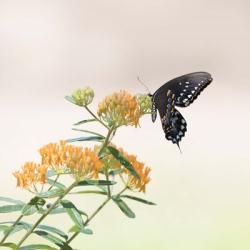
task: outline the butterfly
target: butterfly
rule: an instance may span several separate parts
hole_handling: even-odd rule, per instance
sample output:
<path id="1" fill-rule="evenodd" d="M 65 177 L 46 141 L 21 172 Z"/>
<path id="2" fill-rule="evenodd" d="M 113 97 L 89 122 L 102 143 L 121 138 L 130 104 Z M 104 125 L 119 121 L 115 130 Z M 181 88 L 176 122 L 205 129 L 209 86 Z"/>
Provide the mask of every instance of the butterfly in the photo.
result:
<path id="1" fill-rule="evenodd" d="M 152 108 L 151 113 L 152 117 L 152 121 L 155 122 L 157 115 L 157 111 L 159 112 L 164 133 L 167 140 L 170 140 L 179 147 L 179 143 L 184 136 L 187 130 L 187 125 L 186 121 L 180 112 L 175 107 L 186 107 L 193 103 L 198 96 L 213 80 L 210 74 L 206 72 L 196 72 L 188 74 L 172 79 L 159 88 L 153 95 L 149 94 L 151 98 L 152 102 Z"/>

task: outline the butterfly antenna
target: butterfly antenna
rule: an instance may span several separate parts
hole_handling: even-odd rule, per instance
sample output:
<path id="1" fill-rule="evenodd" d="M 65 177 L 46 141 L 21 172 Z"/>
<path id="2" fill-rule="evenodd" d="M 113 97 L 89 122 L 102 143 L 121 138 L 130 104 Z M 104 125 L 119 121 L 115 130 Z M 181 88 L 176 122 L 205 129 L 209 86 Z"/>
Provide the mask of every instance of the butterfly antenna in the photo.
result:
<path id="1" fill-rule="evenodd" d="M 181 154 L 182 152 L 182 151 L 179 145 L 179 142 L 176 142 L 177 145 L 180 151 Z"/>
<path id="2" fill-rule="evenodd" d="M 140 81 L 138 82 L 142 84 L 140 85 L 143 85 L 146 89 L 148 92 L 149 93 L 151 93 L 149 89 L 145 83 L 138 77 L 140 76 L 137 76 L 137 80 Z"/>

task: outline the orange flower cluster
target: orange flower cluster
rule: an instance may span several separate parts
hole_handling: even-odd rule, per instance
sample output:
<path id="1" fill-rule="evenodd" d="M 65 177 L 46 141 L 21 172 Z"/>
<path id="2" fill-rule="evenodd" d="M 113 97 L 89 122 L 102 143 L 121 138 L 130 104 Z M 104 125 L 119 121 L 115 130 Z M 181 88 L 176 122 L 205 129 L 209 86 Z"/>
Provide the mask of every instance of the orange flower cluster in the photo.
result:
<path id="1" fill-rule="evenodd" d="M 42 157 L 42 163 L 51 166 L 54 170 L 58 172 L 64 171 L 69 168 L 76 178 L 98 178 L 98 174 L 102 166 L 102 162 L 99 159 L 98 155 L 92 150 L 88 148 L 83 149 L 82 147 L 72 146 L 74 145 L 67 144 L 63 141 L 61 141 L 60 144 L 51 143 L 42 147 L 39 151 Z"/>
<path id="2" fill-rule="evenodd" d="M 31 162 L 27 162 L 22 166 L 22 170 L 21 171 L 17 171 L 13 173 L 17 180 L 17 186 L 23 188 L 28 188 L 32 185 L 35 185 L 36 183 L 45 184 L 46 180 L 46 178 L 47 166 L 43 164 L 38 164 Z"/>
<path id="3" fill-rule="evenodd" d="M 122 178 L 126 178 L 126 184 L 129 188 L 134 189 L 140 192 L 145 192 L 146 188 L 146 186 L 150 181 L 150 179 L 149 174 L 151 170 L 149 167 L 145 166 L 142 162 L 138 161 L 136 156 L 131 154 L 126 153 L 122 148 L 117 148 L 114 144 L 110 144 L 110 146 L 114 147 L 121 152 L 124 157 L 128 160 L 135 170 L 139 176 L 141 178 L 138 178 L 134 176 L 112 155 L 110 154 L 108 150 L 105 150 L 104 153 L 105 156 L 102 159 L 103 164 L 109 169 L 121 169 L 123 170 L 122 174 Z M 100 147 L 100 146 L 95 146 L 94 150 L 99 153 Z"/>
<path id="4" fill-rule="evenodd" d="M 120 90 L 122 91 L 114 93 L 110 96 L 105 97 L 105 98 L 100 104 L 99 102 L 98 111 L 98 115 L 103 121 L 107 122 L 109 126 L 113 126 L 118 127 L 124 125 L 129 126 L 127 125 L 136 126 L 139 124 L 140 112 L 138 104 L 135 97 L 130 94 L 126 91 L 124 90 Z"/>
<path id="5" fill-rule="evenodd" d="M 134 155 L 125 154 L 126 157 L 140 177 L 140 179 L 130 174 L 128 176 L 128 185 L 130 188 L 138 190 L 140 192 L 144 192 L 145 194 L 146 186 L 150 181 L 149 173 L 151 170 L 150 168 L 145 166 L 144 163 L 138 161 L 136 156 Z M 126 172 L 127 172 L 128 175 L 128 169 Z"/>
<path id="6" fill-rule="evenodd" d="M 37 164 L 32 162 L 28 162 L 23 166 L 21 171 L 14 172 L 14 176 L 16 177 L 17 181 L 17 187 L 28 188 L 32 185 L 36 185 L 37 183 L 44 184 L 46 183 L 46 174 L 48 169 L 54 169 L 58 174 L 63 173 L 69 173 L 73 174 L 74 178 L 78 179 L 89 178 L 98 178 L 98 174 L 103 164 L 99 159 L 98 155 L 92 150 L 88 148 L 83 149 L 83 148 L 67 144 L 63 140 L 59 144 L 55 143 L 51 143 L 42 147 L 39 151 L 41 158 L 41 164 Z"/>

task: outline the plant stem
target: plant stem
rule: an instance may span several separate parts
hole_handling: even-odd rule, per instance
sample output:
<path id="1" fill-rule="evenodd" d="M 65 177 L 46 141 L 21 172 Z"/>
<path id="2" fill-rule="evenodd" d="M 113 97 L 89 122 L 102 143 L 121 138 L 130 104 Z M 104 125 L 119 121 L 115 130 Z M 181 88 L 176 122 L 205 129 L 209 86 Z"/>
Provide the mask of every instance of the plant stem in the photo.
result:
<path id="1" fill-rule="evenodd" d="M 109 140 L 114 130 L 114 128 L 110 128 L 103 144 L 98 154 L 98 156 L 101 156 L 102 152 L 104 151 L 107 146 L 109 142 Z M 107 182 L 108 180 L 109 182 L 108 170 L 106 169 L 104 169 Z M 108 197 L 111 197 L 111 192 L 109 184 L 107 188 L 108 190 Z"/>
<path id="2" fill-rule="evenodd" d="M 109 128 L 109 130 L 104 142 L 103 143 L 103 144 L 98 154 L 98 156 L 102 156 L 101 155 L 107 146 L 109 142 L 109 140 L 113 131 L 114 131 L 114 128 Z"/>
<path id="3" fill-rule="evenodd" d="M 100 120 L 89 110 L 87 106 L 86 105 L 86 110 L 96 119 L 108 129 L 108 133 L 106 137 L 98 154 L 99 158 L 107 146 L 109 142 L 110 138 L 112 135 L 112 133 L 117 129 L 113 127 L 110 128 Z M 108 196 L 106 200 L 100 205 L 86 221 L 84 224 L 85 227 L 99 212 L 112 198 L 111 193 L 110 186 L 108 186 Z M 65 242 L 68 244 L 81 232 L 76 232 Z M 105 171 L 105 175 L 107 180 L 109 180 L 107 171 Z M 123 192 L 127 189 L 123 189 L 125 190 L 121 192 Z"/>
<path id="4" fill-rule="evenodd" d="M 17 219 L 15 222 L 10 228 L 2 239 L 0 243 L 0 244 L 4 243 L 4 242 L 10 234 L 14 229 L 15 227 L 18 223 L 23 217 L 24 215 L 21 214 Z"/>
<path id="5" fill-rule="evenodd" d="M 105 127 L 108 129 L 110 129 L 107 125 L 98 118 L 86 105 L 85 108 L 97 121 L 98 121 Z"/>
<path id="6" fill-rule="evenodd" d="M 112 198 L 113 197 L 108 197 L 92 214 L 86 221 L 84 224 L 84 226 L 87 226 L 90 221 L 98 214 L 101 210 Z M 65 242 L 68 244 L 81 232 L 76 232 Z M 125 186 L 125 188 L 120 191 L 117 195 L 117 196 L 121 195 L 125 190 L 126 192 L 127 186 Z"/>
<path id="7" fill-rule="evenodd" d="M 17 245 L 17 249 L 19 249 L 19 248 L 22 244 L 29 236 L 41 222 L 58 204 L 63 198 L 65 196 L 76 186 L 77 182 L 76 180 L 75 182 L 68 187 L 62 195 L 58 197 L 58 198 L 48 209 L 37 221 L 32 227 L 23 237 L 18 243 Z"/>
<path id="8" fill-rule="evenodd" d="M 54 180 L 53 184 L 49 187 L 47 191 L 50 191 L 52 189 L 59 178 L 60 176 L 60 174 L 58 174 Z"/>

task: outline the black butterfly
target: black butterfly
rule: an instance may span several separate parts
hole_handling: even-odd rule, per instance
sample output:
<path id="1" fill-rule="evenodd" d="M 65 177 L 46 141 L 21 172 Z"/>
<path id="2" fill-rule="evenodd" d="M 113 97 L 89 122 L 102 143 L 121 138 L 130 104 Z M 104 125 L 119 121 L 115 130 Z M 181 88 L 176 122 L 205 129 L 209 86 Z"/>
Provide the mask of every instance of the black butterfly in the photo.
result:
<path id="1" fill-rule="evenodd" d="M 165 134 L 166 139 L 171 141 L 179 146 L 179 143 L 187 130 L 187 124 L 184 118 L 181 114 L 175 107 L 186 107 L 190 105 L 198 96 L 212 81 L 211 74 L 204 72 L 195 72 L 178 77 L 169 81 L 162 86 L 152 95 L 150 95 L 152 99 L 152 121 L 155 122 L 157 115 L 157 111 L 158 109 L 161 119 L 162 126 Z"/>

